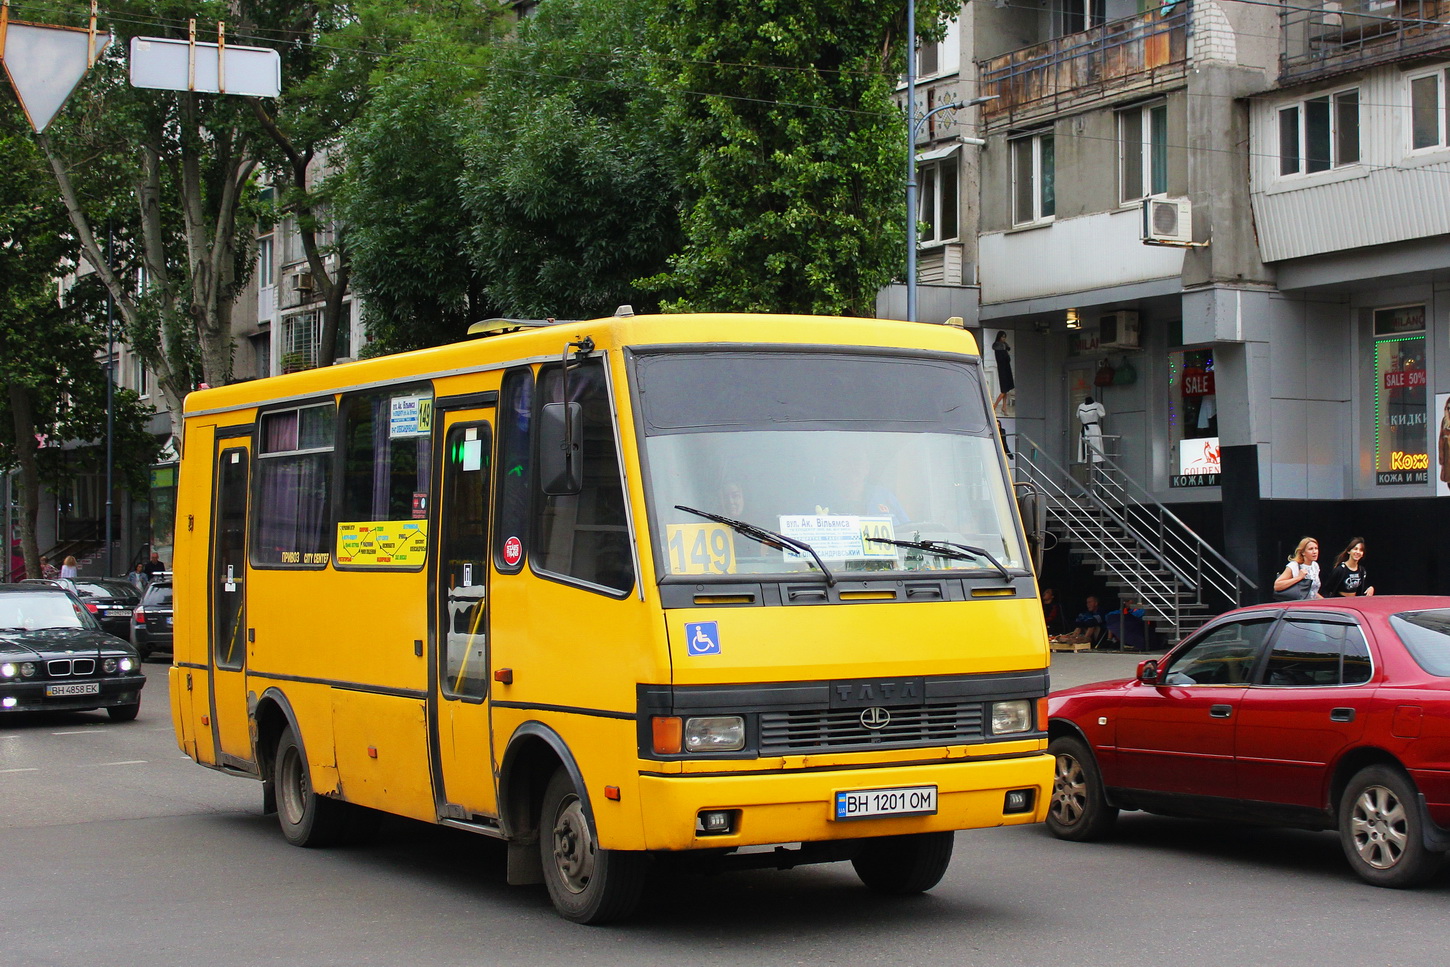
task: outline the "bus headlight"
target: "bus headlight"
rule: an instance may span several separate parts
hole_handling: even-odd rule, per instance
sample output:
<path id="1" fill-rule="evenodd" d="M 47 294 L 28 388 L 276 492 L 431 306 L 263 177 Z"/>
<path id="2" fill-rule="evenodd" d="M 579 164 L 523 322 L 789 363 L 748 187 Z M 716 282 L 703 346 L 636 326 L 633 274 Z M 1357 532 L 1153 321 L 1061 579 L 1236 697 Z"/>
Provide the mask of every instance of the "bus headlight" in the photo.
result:
<path id="1" fill-rule="evenodd" d="M 688 752 L 716 752 L 737 751 L 743 748 L 745 743 L 745 729 L 743 716 L 711 716 L 688 718 L 684 727 L 684 746 Z"/>
<path id="2" fill-rule="evenodd" d="M 1013 700 L 993 703 L 991 707 L 991 725 L 993 735 L 999 735 L 1030 731 L 1033 725 L 1032 702 L 1028 700 Z"/>

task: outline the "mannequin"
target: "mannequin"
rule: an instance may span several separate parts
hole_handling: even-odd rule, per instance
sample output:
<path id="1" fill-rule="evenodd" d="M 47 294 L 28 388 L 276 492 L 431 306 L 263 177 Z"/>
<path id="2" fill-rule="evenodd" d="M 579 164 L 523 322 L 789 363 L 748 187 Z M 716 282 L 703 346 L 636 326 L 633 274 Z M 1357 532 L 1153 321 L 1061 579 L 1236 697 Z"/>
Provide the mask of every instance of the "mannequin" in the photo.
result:
<path id="1" fill-rule="evenodd" d="M 1093 396 L 1088 396 L 1077 409 L 1077 417 L 1082 425 L 1078 453 L 1078 462 L 1096 464 L 1102 462 L 1103 456 L 1101 439 L 1102 435 L 1101 424 L 1106 415 L 1106 410 L 1100 402 L 1096 402 Z"/>
<path id="2" fill-rule="evenodd" d="M 1000 392 L 993 405 L 994 412 L 999 411 L 1006 415 L 1005 405 L 1015 387 L 1015 383 L 1012 367 L 1011 354 L 1005 331 L 999 331 L 991 347 L 994 351 Z"/>

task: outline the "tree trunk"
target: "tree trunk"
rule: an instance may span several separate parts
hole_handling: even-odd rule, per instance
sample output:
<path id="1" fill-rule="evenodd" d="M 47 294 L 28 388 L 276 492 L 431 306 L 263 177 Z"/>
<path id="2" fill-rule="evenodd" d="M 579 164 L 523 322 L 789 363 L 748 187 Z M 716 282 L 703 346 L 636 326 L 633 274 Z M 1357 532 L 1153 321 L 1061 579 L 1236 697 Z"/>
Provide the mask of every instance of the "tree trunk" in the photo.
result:
<path id="1" fill-rule="evenodd" d="M 37 449 L 32 403 L 29 390 L 23 386 L 13 383 L 9 388 L 15 438 L 15 450 L 18 468 L 20 515 L 20 536 L 27 577 L 42 577 L 36 533 L 39 507 L 39 473 L 36 453 Z"/>

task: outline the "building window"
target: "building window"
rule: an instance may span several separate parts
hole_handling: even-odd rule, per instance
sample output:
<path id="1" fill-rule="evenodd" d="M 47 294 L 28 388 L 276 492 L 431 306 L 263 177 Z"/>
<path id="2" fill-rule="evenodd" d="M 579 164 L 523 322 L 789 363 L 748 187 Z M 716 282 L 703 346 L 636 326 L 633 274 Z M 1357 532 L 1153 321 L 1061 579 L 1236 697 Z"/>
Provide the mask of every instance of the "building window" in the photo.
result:
<path id="1" fill-rule="evenodd" d="M 1104 23 L 1106 19 L 1106 0 L 1055 0 L 1051 5 L 1052 35 L 1056 37 L 1082 32 Z"/>
<path id="2" fill-rule="evenodd" d="M 1358 89 L 1354 89 L 1309 99 L 1279 110 L 1280 175 L 1291 175 L 1318 172 L 1358 163 L 1360 159 L 1360 131 Z"/>
<path id="3" fill-rule="evenodd" d="M 1447 70 L 1437 70 L 1431 73 L 1409 77 L 1409 87 L 1411 114 L 1411 150 L 1445 147 L 1450 142 L 1450 125 L 1447 121 L 1447 114 L 1450 110 L 1446 95 Z"/>
<path id="4" fill-rule="evenodd" d="M 313 368 L 318 365 L 317 355 L 319 331 L 319 315 L 315 310 L 289 316 L 283 319 L 280 367 L 282 372 L 287 373 Z"/>
<path id="5" fill-rule="evenodd" d="M 138 395 L 144 399 L 150 397 L 150 390 L 148 374 L 144 361 L 140 356 L 132 356 L 133 374 L 133 387 Z"/>
<path id="6" fill-rule="evenodd" d="M 274 246 L 274 241 L 271 235 L 258 239 L 258 260 L 257 277 L 259 287 L 269 287 L 275 285 Z"/>
<path id="7" fill-rule="evenodd" d="M 340 312 L 335 343 L 334 359 L 352 358 L 352 344 L 354 308 L 354 303 L 349 301 L 344 303 Z"/>
<path id="8" fill-rule="evenodd" d="M 271 332 L 263 332 L 252 337 L 251 341 L 254 354 L 254 377 L 259 378 L 264 378 L 272 375 L 271 356 Z"/>
<path id="9" fill-rule="evenodd" d="M 955 154 L 932 162 L 921 164 L 919 168 L 919 178 L 921 186 L 921 204 L 919 218 L 927 226 L 921 238 L 922 242 L 943 242 L 956 239 L 958 235 L 959 201 L 959 162 Z"/>
<path id="10" fill-rule="evenodd" d="M 1169 353 L 1168 379 L 1169 387 L 1167 412 L 1169 445 L 1172 449 L 1170 487 L 1217 486 L 1220 482 L 1220 462 L 1216 394 L 1216 383 L 1213 350 L 1204 348 Z"/>
<path id="11" fill-rule="evenodd" d="M 1055 213 L 1054 176 L 1054 138 L 1051 132 L 1015 138 L 1011 143 L 1013 194 L 1013 224 L 1025 224 L 1051 218 Z"/>
<path id="12" fill-rule="evenodd" d="M 1373 398 L 1376 483 L 1381 485 L 1422 484 L 1428 482 L 1427 385 L 1425 310 L 1423 304 L 1374 310 L 1373 319 L 1373 341 L 1374 375 Z"/>
<path id="13" fill-rule="evenodd" d="M 1120 155 L 1120 199 L 1124 204 L 1148 197 L 1167 194 L 1167 104 L 1161 101 L 1138 106 L 1118 112 L 1118 124 Z"/>

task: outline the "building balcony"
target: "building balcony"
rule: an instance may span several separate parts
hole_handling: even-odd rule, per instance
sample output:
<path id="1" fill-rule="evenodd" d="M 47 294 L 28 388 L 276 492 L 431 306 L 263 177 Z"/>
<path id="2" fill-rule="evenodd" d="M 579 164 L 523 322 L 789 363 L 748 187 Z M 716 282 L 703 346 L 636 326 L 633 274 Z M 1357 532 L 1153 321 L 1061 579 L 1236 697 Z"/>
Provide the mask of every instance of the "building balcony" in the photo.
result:
<path id="1" fill-rule="evenodd" d="M 1177 81 L 1185 76 L 1188 64 L 1190 14 L 1191 4 L 1185 2 L 1174 5 L 1166 15 L 1159 9 L 1066 35 L 979 62 L 981 94 L 997 96 L 982 108 L 983 122 L 990 128 L 1009 124 L 1019 124 L 1050 117 L 1094 101 L 1139 90 L 1152 90 L 1165 81 Z"/>
<path id="2" fill-rule="evenodd" d="M 1328 77 L 1369 67 L 1450 50 L 1450 0 L 1311 0 L 1310 4 L 1290 6 L 1281 10 L 1280 85 Z"/>

